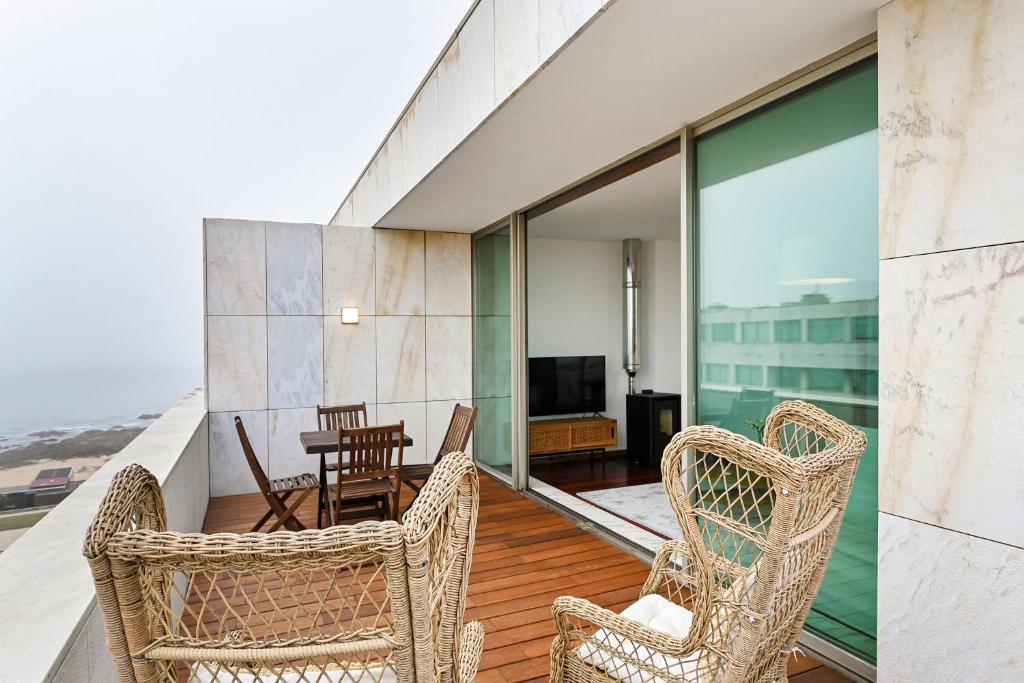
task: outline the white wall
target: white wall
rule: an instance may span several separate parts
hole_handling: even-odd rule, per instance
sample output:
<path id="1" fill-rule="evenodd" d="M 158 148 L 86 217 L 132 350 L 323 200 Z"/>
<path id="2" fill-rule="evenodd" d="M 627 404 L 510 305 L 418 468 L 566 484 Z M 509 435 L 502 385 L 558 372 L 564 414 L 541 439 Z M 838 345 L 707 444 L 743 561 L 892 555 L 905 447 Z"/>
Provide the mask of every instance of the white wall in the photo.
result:
<path id="1" fill-rule="evenodd" d="M 601 355 L 606 357 L 606 415 L 619 421 L 619 448 L 626 448 L 625 408 L 628 379 L 622 365 L 622 242 L 529 238 L 527 259 L 528 309 L 528 356 Z M 642 252 L 641 297 L 641 367 L 637 377 L 637 388 L 679 393 L 681 386 L 680 363 L 680 293 L 679 242 L 670 240 L 644 241 Z"/>
<path id="2" fill-rule="evenodd" d="M 1021 680 L 1024 648 L 1024 502 L 1020 433 L 1024 415 L 1024 360 L 1021 307 L 1024 296 L 1024 88 L 1024 13 L 1019 2 L 992 0 L 897 0 L 879 9 L 880 350 L 878 663 L 880 681 Z"/>

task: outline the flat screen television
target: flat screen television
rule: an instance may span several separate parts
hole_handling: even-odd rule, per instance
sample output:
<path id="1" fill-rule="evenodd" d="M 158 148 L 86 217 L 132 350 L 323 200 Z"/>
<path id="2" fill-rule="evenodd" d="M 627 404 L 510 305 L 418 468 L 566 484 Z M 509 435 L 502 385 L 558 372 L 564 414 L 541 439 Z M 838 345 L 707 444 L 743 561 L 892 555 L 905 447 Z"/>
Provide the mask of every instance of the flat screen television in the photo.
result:
<path id="1" fill-rule="evenodd" d="M 605 411 L 605 356 L 565 356 L 561 357 L 533 357 L 529 359 L 529 417 L 576 414 Z"/>

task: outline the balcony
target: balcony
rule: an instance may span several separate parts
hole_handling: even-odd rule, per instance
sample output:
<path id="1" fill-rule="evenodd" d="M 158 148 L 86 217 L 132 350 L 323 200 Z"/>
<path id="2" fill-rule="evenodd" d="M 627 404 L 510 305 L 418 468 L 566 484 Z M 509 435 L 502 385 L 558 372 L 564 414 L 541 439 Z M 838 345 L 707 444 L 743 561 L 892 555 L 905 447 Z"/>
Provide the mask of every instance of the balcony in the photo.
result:
<path id="1" fill-rule="evenodd" d="M 166 499 L 169 528 L 182 531 L 245 532 L 266 509 L 258 493 L 209 498 L 210 464 L 208 445 L 208 420 L 201 391 L 187 396 L 109 462 L 0 557 L 0 609 L 6 615 L 19 615 L 20 628 L 9 628 L 0 633 L 0 679 L 23 681 L 116 681 L 111 658 L 105 649 L 102 617 L 97 611 L 91 576 L 80 551 L 85 532 L 114 474 L 130 463 L 141 463 L 159 479 Z M 466 620 L 481 620 L 486 632 L 484 656 L 477 679 L 483 683 L 515 683 L 548 679 L 548 651 L 556 629 L 551 617 L 551 602 L 560 595 L 575 595 L 617 611 L 634 601 L 649 571 L 648 563 L 628 554 L 557 513 L 483 475 L 479 516 Z M 790 662 L 790 680 L 796 683 L 846 680 L 805 655 Z M 311 496 L 298 515 L 306 525 L 315 527 L 316 503 Z M 412 491 L 406 491 L 403 507 L 412 501 Z"/>

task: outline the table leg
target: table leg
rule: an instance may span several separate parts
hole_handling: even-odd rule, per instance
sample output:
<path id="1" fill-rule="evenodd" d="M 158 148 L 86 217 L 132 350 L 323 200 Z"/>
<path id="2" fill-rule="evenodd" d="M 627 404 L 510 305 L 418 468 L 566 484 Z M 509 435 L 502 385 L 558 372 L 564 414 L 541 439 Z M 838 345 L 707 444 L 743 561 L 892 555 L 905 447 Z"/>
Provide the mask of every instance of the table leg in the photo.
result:
<path id="1" fill-rule="evenodd" d="M 327 494 L 326 467 L 326 455 L 321 452 L 319 477 L 320 483 L 317 525 L 317 529 L 323 529 L 323 517 L 328 512 L 327 507 L 329 503 Z"/>

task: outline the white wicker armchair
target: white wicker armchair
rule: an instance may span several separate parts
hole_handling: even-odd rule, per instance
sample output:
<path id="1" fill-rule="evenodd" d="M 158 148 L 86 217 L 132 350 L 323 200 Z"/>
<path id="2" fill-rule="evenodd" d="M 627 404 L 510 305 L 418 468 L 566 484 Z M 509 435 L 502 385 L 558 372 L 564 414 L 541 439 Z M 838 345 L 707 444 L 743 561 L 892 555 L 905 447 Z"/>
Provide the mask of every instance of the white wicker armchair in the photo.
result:
<path id="1" fill-rule="evenodd" d="M 662 463 L 664 483 L 682 530 L 682 539 L 667 541 L 657 554 L 639 601 L 619 615 L 578 598 L 558 597 L 553 609 L 558 632 L 551 649 L 551 681 L 626 683 L 766 683 L 786 680 L 786 662 L 816 594 L 836 540 L 865 438 L 849 425 L 806 403 L 791 400 L 776 407 L 766 420 L 765 446 L 716 427 L 692 427 L 676 435 L 665 451 Z"/>
<path id="2" fill-rule="evenodd" d="M 98 600 L 121 683 L 313 683 L 468 683 L 475 675 L 482 649 L 483 633 L 480 624 L 461 625 L 478 507 L 478 477 L 472 461 L 462 453 L 450 453 L 442 461 L 407 514 L 405 526 L 389 520 L 312 531 L 235 534 L 186 534 L 166 531 L 163 501 L 158 483 L 146 469 L 134 464 L 117 473 L 90 529 L 83 548 L 94 575 Z"/>

